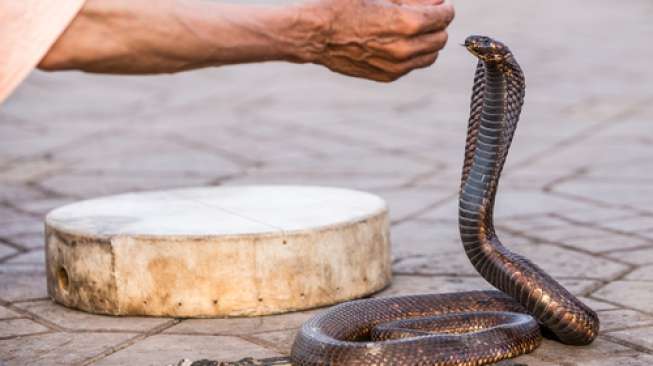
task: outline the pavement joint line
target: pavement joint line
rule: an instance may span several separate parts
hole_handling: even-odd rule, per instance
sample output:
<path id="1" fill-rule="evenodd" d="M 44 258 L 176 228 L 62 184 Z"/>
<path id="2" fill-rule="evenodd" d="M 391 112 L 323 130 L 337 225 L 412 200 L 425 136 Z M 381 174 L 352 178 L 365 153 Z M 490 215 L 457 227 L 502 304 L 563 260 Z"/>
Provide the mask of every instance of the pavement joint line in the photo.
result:
<path id="1" fill-rule="evenodd" d="M 92 333 L 113 334 L 144 334 L 148 331 L 141 331 L 121 329 L 85 329 L 67 328 L 63 328 L 62 333 L 69 333 L 73 334 L 82 333 Z"/>
<path id="2" fill-rule="evenodd" d="M 19 256 L 29 252 L 26 250 L 24 251 L 19 251 L 6 256 L 0 258 L 0 264 L 4 264 L 8 261 Z M 5 243 L 7 242 L 2 242 Z"/>
<path id="3" fill-rule="evenodd" d="M 593 198 L 586 197 L 564 192 L 560 192 L 555 190 L 544 191 L 545 194 L 558 197 L 564 199 L 575 202 L 580 202 L 592 206 L 599 208 L 606 209 L 613 209 L 617 208 L 624 209 L 633 209 L 630 207 L 620 205 L 616 205 L 609 203 L 597 200 Z"/>
<path id="4" fill-rule="evenodd" d="M 442 199 L 438 200 L 432 201 L 431 202 L 420 208 L 414 210 L 406 214 L 402 217 L 396 218 L 391 220 L 390 223 L 391 226 L 396 226 L 411 220 L 415 215 L 419 215 L 425 211 L 423 210 L 430 210 L 436 207 L 440 204 Z M 388 207 L 389 210 L 392 210 L 392 207 Z"/>
<path id="5" fill-rule="evenodd" d="M 650 99 L 647 99 L 634 102 L 602 120 L 591 124 L 580 131 L 556 142 L 527 158 L 522 161 L 517 162 L 514 166 L 519 167 L 531 165 L 544 157 L 549 157 L 559 153 L 568 147 L 576 144 L 595 135 L 599 132 L 614 125 L 613 121 L 618 123 L 620 119 L 624 119 L 637 113 L 641 107 L 650 102 Z"/>
<path id="6" fill-rule="evenodd" d="M 553 179 L 542 186 L 541 189 L 544 193 L 550 192 L 558 185 L 567 182 L 572 181 L 576 179 L 584 176 L 588 173 L 589 167 L 584 166 L 576 169 L 566 175 L 563 175 Z"/>
<path id="7" fill-rule="evenodd" d="M 469 278 L 473 279 L 475 278 L 482 279 L 481 275 L 475 274 L 460 274 L 443 272 L 439 273 L 413 272 L 393 271 L 393 275 L 400 276 L 424 277 L 427 278 L 431 277 L 440 278 Z M 602 286 L 609 283 L 610 281 L 603 278 L 593 277 L 569 276 L 555 276 L 556 279 L 561 280 L 589 281 L 594 281 L 602 283 Z M 642 282 L 650 282 L 648 281 L 639 281 Z M 585 294 L 580 296 L 586 296 Z"/>
<path id="8" fill-rule="evenodd" d="M 241 173 L 226 174 L 217 178 L 214 176 L 202 175 L 201 173 L 193 172 L 184 172 L 181 174 L 171 172 L 169 174 L 162 172 L 142 170 L 137 171 L 121 170 L 73 170 L 68 170 L 68 174 L 72 174 L 78 176 L 100 178 L 106 177 L 113 178 L 117 177 L 124 178 L 142 177 L 149 178 L 159 178 L 163 179 L 171 177 L 197 178 L 200 179 L 224 179 L 228 178 L 232 175 Z M 130 193 L 128 191 L 121 193 Z"/>
<path id="9" fill-rule="evenodd" d="M 653 312 L 644 311 L 640 309 L 632 307 L 628 305 L 612 301 L 612 300 L 607 299 L 599 297 L 597 297 L 593 294 L 585 296 L 585 297 L 615 306 L 621 309 L 629 310 L 633 311 L 649 316 L 653 317 Z"/>
<path id="10" fill-rule="evenodd" d="M 258 135 L 252 134 L 252 132 L 248 130 L 241 129 L 236 126 L 230 126 L 229 129 L 237 131 L 237 134 L 241 136 L 245 136 L 249 139 L 253 140 L 266 141 L 271 143 L 278 144 L 278 140 L 273 137 L 265 137 Z M 322 151 L 313 149 L 311 146 L 307 146 L 303 144 L 293 140 L 293 146 L 298 148 L 302 150 L 306 155 L 316 159 L 322 159 L 327 157 Z M 279 123 L 280 128 L 285 131 L 298 132 L 302 133 L 302 130 L 294 126 L 290 128 L 282 123 Z M 333 140 L 331 141 L 342 145 L 339 140 Z"/>
<path id="11" fill-rule="evenodd" d="M 259 335 L 277 332 L 284 331 L 290 331 L 299 329 L 299 327 L 283 327 L 285 328 L 280 328 L 262 331 L 254 331 L 236 334 L 232 333 L 225 333 L 217 332 L 213 333 L 209 332 L 185 332 L 183 331 L 179 332 L 173 331 L 165 332 L 164 335 L 173 335 L 196 336 L 223 336 L 221 337 L 230 336 L 238 336 Z M 228 318 L 208 318 L 206 319 L 219 320 L 226 319 Z"/>
<path id="12" fill-rule="evenodd" d="M 250 166 L 255 166 L 259 165 L 259 162 L 237 154 L 229 150 L 220 148 L 220 144 L 212 145 L 190 139 L 180 134 L 172 132 L 169 132 L 162 136 L 167 140 L 179 144 L 180 146 L 187 147 L 192 149 L 209 153 L 225 159 L 240 166 L 243 170 Z"/>
<path id="13" fill-rule="evenodd" d="M 1 237 L 0 238 L 0 243 L 7 246 L 11 247 L 11 248 L 16 250 L 19 252 L 16 254 L 22 254 L 27 252 L 28 250 L 27 248 L 15 242 L 9 238 Z M 0 258 L 0 263 L 4 262 L 5 260 L 10 259 L 7 257 L 13 257 L 14 255 L 15 254 L 10 254 L 10 255 Z"/>
<path id="14" fill-rule="evenodd" d="M 398 149 L 398 151 L 388 151 L 389 149 L 370 141 L 363 140 L 356 138 L 352 138 L 352 136 L 324 129 L 320 127 L 312 126 L 296 126 L 296 131 L 311 136 L 319 136 L 327 138 L 332 142 L 340 144 L 348 140 L 349 144 L 354 144 L 360 147 L 370 149 L 374 151 L 385 153 L 391 152 L 396 153 L 399 151 L 404 152 L 406 151 Z"/>
<path id="15" fill-rule="evenodd" d="M 605 334 L 622 331 L 627 330 L 633 330 L 651 327 L 653 326 L 653 321 L 650 321 L 652 322 L 637 325 L 620 327 L 612 328 L 605 330 L 601 330 L 601 334 Z M 623 310 L 621 309 L 613 309 L 615 310 L 610 310 L 612 311 Z"/>
<path id="16" fill-rule="evenodd" d="M 36 190 L 51 198 L 67 198 L 76 201 L 86 199 L 83 195 L 67 194 L 69 193 L 64 194 L 50 189 L 44 186 L 42 182 L 28 182 L 27 186 Z"/>
<path id="17" fill-rule="evenodd" d="M 524 238 L 533 244 L 542 245 L 549 245 L 587 255 L 627 266 L 632 266 L 633 264 L 616 259 L 617 258 L 608 257 L 599 252 L 594 252 L 558 241 L 549 240 L 541 237 L 533 236 L 522 231 L 513 229 L 507 226 L 497 225 L 497 228 L 503 229 L 511 235 Z"/>
<path id="18" fill-rule="evenodd" d="M 653 349 L 625 340 L 624 340 L 613 335 L 607 334 L 602 334 L 601 337 L 606 340 L 611 342 L 625 347 L 630 348 L 638 352 L 645 353 L 653 356 Z"/>
<path id="19" fill-rule="evenodd" d="M 208 153 L 228 160 L 237 165 L 242 166 L 256 165 L 257 161 L 248 158 L 243 156 L 240 156 L 232 151 L 220 148 L 219 144 L 212 145 L 208 143 L 191 139 L 181 134 L 171 131 L 162 135 L 162 138 L 170 143 L 197 151 L 203 151 Z"/>
<path id="20" fill-rule="evenodd" d="M 286 352 L 282 352 L 279 348 L 278 346 L 271 342 L 255 337 L 247 335 L 238 335 L 234 337 L 236 337 L 245 341 L 275 352 L 281 354 L 285 356 L 289 356 Z"/>
<path id="21" fill-rule="evenodd" d="M 439 173 L 443 172 L 443 167 L 435 167 L 431 170 L 423 173 L 419 173 L 403 184 L 398 188 L 413 188 L 418 187 L 420 182 L 426 180 L 430 178 L 437 177 Z"/>
<path id="22" fill-rule="evenodd" d="M 228 175 L 221 177 L 215 178 L 211 180 L 206 184 L 209 186 L 219 186 L 223 185 L 230 180 L 243 178 L 248 176 L 246 172 L 244 173 L 236 173 Z"/>
<path id="23" fill-rule="evenodd" d="M 116 132 L 121 130 L 118 128 L 113 128 L 111 129 L 93 132 L 76 137 L 71 140 L 61 143 L 60 145 L 49 148 L 47 151 L 31 156 L 26 156 L 10 159 L 9 163 L 13 165 L 23 162 L 28 161 L 35 158 L 44 158 L 54 156 L 58 153 L 72 147 L 81 146 L 93 142 L 95 137 L 100 137 L 108 132 Z"/>
<path id="24" fill-rule="evenodd" d="M 440 277 L 463 278 L 483 278 L 479 275 L 469 274 L 459 274 L 451 272 L 433 273 L 415 272 L 411 272 L 393 271 L 393 275 L 398 276 L 424 277 L 428 278 L 433 277 Z"/>
<path id="25" fill-rule="evenodd" d="M 557 218 L 561 220 L 572 224 L 585 226 L 600 230 L 610 234 L 616 234 L 643 240 L 653 244 L 653 240 L 645 236 L 639 235 L 638 233 L 615 229 L 603 226 L 599 223 L 600 224 L 595 224 L 595 223 L 577 220 L 568 217 L 563 214 L 554 213 L 553 215 Z M 632 248 L 622 249 L 625 250 L 629 250 Z M 601 252 L 607 252 L 606 250 Z"/>
<path id="26" fill-rule="evenodd" d="M 635 232 L 625 231 L 603 226 L 592 222 L 576 220 L 572 218 L 568 217 L 563 214 L 554 213 L 553 215 L 558 219 L 566 222 L 571 224 L 578 225 L 602 231 L 608 234 L 615 234 L 625 236 L 645 241 L 651 244 L 641 245 L 637 247 L 631 247 L 623 249 L 611 249 L 598 252 L 599 253 L 609 253 L 619 251 L 629 251 L 633 250 L 644 249 L 652 245 L 653 245 L 653 239 L 650 238 Z"/>
<path id="27" fill-rule="evenodd" d="M 639 266 L 630 264 L 624 270 L 616 274 L 609 279 L 605 280 L 605 282 L 599 285 L 595 286 L 589 290 L 583 296 L 589 297 L 602 288 L 608 285 L 613 282 L 618 281 L 622 279 L 639 268 Z"/>
<path id="28" fill-rule="evenodd" d="M 54 334 L 58 333 L 56 331 L 48 330 L 49 331 L 36 332 L 32 333 L 24 334 L 9 336 L 4 336 L 0 337 L 0 341 L 4 340 L 8 340 L 24 338 L 42 335 L 49 334 Z"/>
<path id="29" fill-rule="evenodd" d="M 622 249 L 617 249 L 602 251 L 598 253 L 602 254 L 614 254 L 625 253 L 647 249 L 653 249 L 653 244 L 647 244 L 639 246 L 631 247 L 630 247 Z"/>
<path id="30" fill-rule="evenodd" d="M 426 206 L 407 215 L 400 219 L 392 220 L 391 222 L 391 226 L 399 225 L 400 224 L 409 221 L 422 215 L 429 211 L 439 207 L 445 204 L 450 200 L 457 197 L 458 193 L 454 193 L 456 194 L 451 194 L 444 197 L 436 201 L 431 204 Z"/>
<path id="31" fill-rule="evenodd" d="M 96 355 L 77 363 L 77 366 L 87 366 L 111 355 L 127 348 L 151 336 L 159 334 L 165 330 L 181 322 L 181 319 L 172 319 L 167 322 L 129 339 L 114 346 L 108 348 Z"/>
<path id="32" fill-rule="evenodd" d="M 51 300 L 51 298 L 47 297 L 38 297 L 36 298 L 32 298 L 22 299 L 11 301 L 10 301 L 0 300 L 0 304 L 4 301 L 7 303 L 12 304 L 21 304 L 26 303 L 43 301 L 47 300 Z"/>
<path id="33" fill-rule="evenodd" d="M 653 211 L 645 210 L 626 204 L 621 204 L 617 205 L 597 199 L 566 192 L 561 192 L 553 190 L 554 191 L 546 192 L 549 194 L 574 201 L 581 202 L 588 204 L 593 205 L 598 208 L 609 209 L 622 209 L 631 210 L 635 213 L 644 216 L 648 216 L 653 215 Z"/>
<path id="34" fill-rule="evenodd" d="M 0 299 L 0 305 L 1 305 L 15 312 L 23 315 L 27 318 L 53 331 L 61 332 L 65 332 L 66 330 L 65 328 L 58 325 L 42 317 L 31 312 L 30 311 L 14 305 L 16 303 L 10 303 Z"/>

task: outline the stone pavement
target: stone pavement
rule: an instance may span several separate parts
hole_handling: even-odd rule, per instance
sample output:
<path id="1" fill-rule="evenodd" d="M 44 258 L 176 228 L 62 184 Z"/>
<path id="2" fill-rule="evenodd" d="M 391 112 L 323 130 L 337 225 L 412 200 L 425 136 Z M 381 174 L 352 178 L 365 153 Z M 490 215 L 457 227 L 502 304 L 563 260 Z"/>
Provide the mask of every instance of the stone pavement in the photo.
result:
<path id="1" fill-rule="evenodd" d="M 97 316 L 62 308 L 48 300 L 45 288 L 42 219 L 47 210 L 75 200 L 128 191 L 192 186 L 285 183 L 319 184 L 361 189 L 379 194 L 390 203 L 395 276 L 393 285 L 378 296 L 486 288 L 465 257 L 456 234 L 456 200 L 474 61 L 458 44 L 470 33 L 484 33 L 508 42 L 525 70 L 528 86 L 525 109 L 499 193 L 496 219 L 503 242 L 539 264 L 600 313 L 603 333 L 590 347 L 570 347 L 547 341 L 537 351 L 514 361 L 532 366 L 557 365 L 653 365 L 653 70 L 650 66 L 653 5 L 650 1 L 561 1 L 459 1 L 449 44 L 435 67 L 414 73 L 393 84 L 379 84 L 337 76 L 317 66 L 274 64 L 227 67 L 172 76 L 118 77 L 65 73 L 34 73 L 0 110 L 0 365 L 166 365 L 182 358 L 235 360 L 245 357 L 274 357 L 287 354 L 296 328 L 316 311 L 257 318 L 196 320 Z"/>

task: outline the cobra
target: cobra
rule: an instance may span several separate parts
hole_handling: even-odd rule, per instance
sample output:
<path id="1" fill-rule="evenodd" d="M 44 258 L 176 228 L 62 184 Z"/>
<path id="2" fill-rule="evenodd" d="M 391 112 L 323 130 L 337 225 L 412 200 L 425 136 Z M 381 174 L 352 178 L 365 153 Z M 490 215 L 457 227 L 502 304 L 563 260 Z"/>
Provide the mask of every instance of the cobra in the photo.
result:
<path id="1" fill-rule="evenodd" d="M 512 52 L 502 43 L 485 36 L 469 36 L 464 45 L 478 60 L 473 86 L 459 200 L 459 229 L 465 253 L 480 275 L 500 291 L 477 291 L 443 294 L 432 294 L 360 300 L 341 304 L 315 316 L 302 326 L 293 344 L 290 358 L 295 366 L 339 365 L 462 365 L 471 366 L 484 365 L 532 351 L 541 343 L 541 328 L 545 328 L 560 342 L 572 345 L 586 345 L 594 340 L 600 330 L 597 314 L 576 298 L 544 271 L 524 257 L 509 250 L 499 239 L 493 225 L 493 209 L 499 180 L 519 118 L 525 94 L 524 76 Z"/>

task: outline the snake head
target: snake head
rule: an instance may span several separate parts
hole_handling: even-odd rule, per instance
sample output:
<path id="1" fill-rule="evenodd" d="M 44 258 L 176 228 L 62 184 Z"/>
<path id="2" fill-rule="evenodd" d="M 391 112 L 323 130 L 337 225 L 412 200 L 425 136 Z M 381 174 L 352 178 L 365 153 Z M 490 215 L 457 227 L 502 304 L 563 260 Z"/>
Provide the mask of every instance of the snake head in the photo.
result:
<path id="1" fill-rule="evenodd" d="M 467 49 L 469 51 L 481 60 L 487 62 L 500 63 L 512 57 L 512 55 L 508 47 L 502 43 L 486 36 L 473 35 L 466 38 L 464 45 Z"/>

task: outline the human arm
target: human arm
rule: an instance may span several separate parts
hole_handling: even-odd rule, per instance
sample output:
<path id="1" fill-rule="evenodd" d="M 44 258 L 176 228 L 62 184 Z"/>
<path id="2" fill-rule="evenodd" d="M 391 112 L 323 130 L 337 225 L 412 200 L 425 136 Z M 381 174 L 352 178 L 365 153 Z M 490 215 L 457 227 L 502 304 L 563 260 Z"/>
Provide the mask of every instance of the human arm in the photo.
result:
<path id="1" fill-rule="evenodd" d="M 210 66 L 267 61 L 284 61 L 321 64 L 339 73 L 381 81 L 393 80 L 414 69 L 431 65 L 446 42 L 446 27 L 453 17 L 453 8 L 439 0 L 423 0 L 413 4 L 384 0 L 323 0 L 285 6 L 272 6 L 231 4 L 202 0 L 164 0 L 153 2 L 149 0 L 87 0 L 80 12 L 41 61 L 39 68 L 46 70 L 61 70 L 76 69 L 91 72 L 129 74 L 168 73 Z"/>

